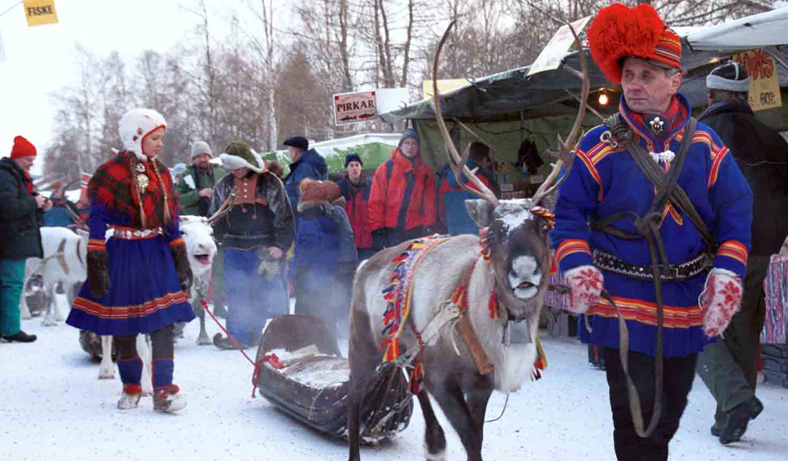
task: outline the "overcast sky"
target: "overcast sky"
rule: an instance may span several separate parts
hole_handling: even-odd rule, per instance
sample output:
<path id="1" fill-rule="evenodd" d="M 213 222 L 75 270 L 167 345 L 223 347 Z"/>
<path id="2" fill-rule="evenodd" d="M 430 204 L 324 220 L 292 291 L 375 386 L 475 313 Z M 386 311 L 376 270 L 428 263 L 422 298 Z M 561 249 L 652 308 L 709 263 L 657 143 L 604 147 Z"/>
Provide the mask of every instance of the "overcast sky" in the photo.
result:
<path id="1" fill-rule="evenodd" d="M 29 139 L 42 153 L 51 140 L 52 114 L 49 95 L 76 80 L 76 68 L 72 63 L 76 56 L 75 45 L 79 43 L 98 56 L 106 56 L 111 50 L 118 50 L 125 59 L 134 58 L 147 49 L 165 52 L 192 30 L 198 18 L 178 5 L 196 5 L 197 0 L 55 0 L 59 24 L 28 27 L 22 5 L 18 5 L 11 11 L 0 18 L 0 36 L 6 49 L 7 61 L 0 63 L 0 157 L 9 155 L 16 135 L 22 135 Z M 205 0 L 209 7 L 223 9 L 225 5 L 240 3 L 227 0 Z M 0 0 L 0 14 L 19 1 L 17 0 Z M 219 28 L 226 23 L 220 16 L 214 23 Z"/>

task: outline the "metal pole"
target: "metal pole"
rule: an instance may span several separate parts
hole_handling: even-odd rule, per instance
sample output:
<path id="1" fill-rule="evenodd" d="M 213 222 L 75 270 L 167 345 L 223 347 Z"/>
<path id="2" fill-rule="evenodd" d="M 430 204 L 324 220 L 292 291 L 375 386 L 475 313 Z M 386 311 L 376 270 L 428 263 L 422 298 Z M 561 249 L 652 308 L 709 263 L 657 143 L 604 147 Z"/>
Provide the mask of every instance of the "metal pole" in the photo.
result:
<path id="1" fill-rule="evenodd" d="M 17 6 L 23 3 L 23 0 L 21 0 L 19 1 L 6 10 L 4 12 L 0 13 L 0 17 L 4 16 L 6 14 L 12 10 Z"/>

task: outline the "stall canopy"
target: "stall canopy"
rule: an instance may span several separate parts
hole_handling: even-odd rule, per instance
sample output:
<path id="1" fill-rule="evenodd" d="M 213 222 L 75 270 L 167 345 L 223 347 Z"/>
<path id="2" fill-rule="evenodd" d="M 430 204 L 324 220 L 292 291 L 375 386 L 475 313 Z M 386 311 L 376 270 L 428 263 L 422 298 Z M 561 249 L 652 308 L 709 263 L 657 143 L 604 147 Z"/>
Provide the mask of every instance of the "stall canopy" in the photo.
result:
<path id="1" fill-rule="evenodd" d="M 511 164 L 516 159 L 518 147 L 526 138 L 531 138 L 541 152 L 553 142 L 556 134 L 565 130 L 571 122 L 577 109 L 576 96 L 580 94 L 580 80 L 562 67 L 528 76 L 529 65 L 477 79 L 469 79 L 467 84 L 454 90 L 441 101 L 444 114 L 460 146 L 479 136 Z M 784 95 L 788 86 L 786 71 L 788 52 L 788 7 L 714 26 L 679 29 L 683 44 L 682 66 L 685 76 L 681 92 L 689 98 L 693 108 L 699 110 L 707 106 L 706 76 L 717 62 L 741 51 L 764 47 L 777 60 L 785 64 L 777 66 L 779 82 Z M 426 161 L 437 171 L 444 163 L 443 142 L 434 123 L 434 113 L 429 100 L 425 99 L 405 107 L 379 116 L 386 122 L 410 120 L 422 136 L 422 151 Z M 620 90 L 613 88 L 590 57 L 588 50 L 584 49 L 587 58 L 591 88 L 590 105 L 604 116 L 616 111 Z M 780 130 L 788 130 L 788 99 L 783 95 L 783 108 L 760 111 L 757 116 L 767 119 L 767 123 Z M 575 51 L 564 58 L 564 65 L 580 70 L 580 53 Z M 473 136 L 451 123 L 453 119 L 461 121 L 476 131 Z M 599 118 L 589 112 L 584 125 L 590 127 L 600 123 Z M 598 97 L 601 92 L 607 93 L 610 104 L 599 105 Z"/>

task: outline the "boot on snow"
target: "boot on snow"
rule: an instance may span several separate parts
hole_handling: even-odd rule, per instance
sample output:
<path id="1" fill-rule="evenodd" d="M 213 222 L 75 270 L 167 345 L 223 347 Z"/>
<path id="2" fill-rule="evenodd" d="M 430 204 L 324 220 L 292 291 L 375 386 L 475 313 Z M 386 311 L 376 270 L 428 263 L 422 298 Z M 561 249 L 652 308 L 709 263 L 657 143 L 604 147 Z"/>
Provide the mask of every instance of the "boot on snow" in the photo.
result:
<path id="1" fill-rule="evenodd" d="M 186 407 L 187 402 L 177 385 L 172 384 L 156 390 L 155 390 L 153 398 L 154 406 L 154 410 L 158 411 L 171 413 L 179 411 Z"/>
<path id="2" fill-rule="evenodd" d="M 121 410 L 131 410 L 137 408 L 142 394 L 142 390 L 140 385 L 130 384 L 125 384 L 123 388 L 123 393 L 117 404 L 117 408 Z"/>
<path id="3" fill-rule="evenodd" d="M 746 431 L 749 421 L 755 419 L 763 411 L 763 405 L 761 401 L 755 397 L 750 401 L 742 403 L 729 412 L 724 426 L 719 435 L 721 443 L 725 445 L 739 441 Z"/>

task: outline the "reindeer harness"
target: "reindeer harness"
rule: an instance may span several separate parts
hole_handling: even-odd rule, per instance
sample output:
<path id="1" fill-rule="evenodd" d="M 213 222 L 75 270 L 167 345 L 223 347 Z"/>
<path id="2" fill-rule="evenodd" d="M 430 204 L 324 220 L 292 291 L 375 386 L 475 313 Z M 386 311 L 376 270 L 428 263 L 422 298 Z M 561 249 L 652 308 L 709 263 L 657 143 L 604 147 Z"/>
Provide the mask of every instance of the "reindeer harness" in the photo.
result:
<path id="1" fill-rule="evenodd" d="M 412 320 L 408 322 L 413 292 L 413 277 L 424 258 L 431 250 L 454 237 L 435 235 L 413 241 L 400 255 L 391 260 L 397 264 L 391 276 L 389 285 L 383 290 L 384 299 L 388 302 L 383 318 L 384 326 L 381 346 L 384 362 L 394 362 L 403 367 L 411 369 L 409 380 L 409 391 L 415 396 L 420 390 L 424 372 L 422 358 L 424 348 L 447 324 L 451 324 L 460 334 L 473 359 L 479 373 L 483 375 L 493 372 L 494 368 L 487 356 L 468 318 L 468 286 L 479 258 L 475 259 L 463 276 L 450 298 L 443 303 L 437 313 L 421 331 L 416 330 Z M 399 342 L 407 322 L 418 341 L 418 348 L 413 348 L 401 354 Z M 488 229 L 480 229 L 481 257 L 488 264 L 491 259 Z M 500 308 L 494 287 L 488 302 L 489 315 L 493 319 L 500 319 Z M 541 377 L 540 370 L 546 367 L 545 354 L 537 339 L 538 358 L 532 376 L 535 380 Z M 455 344 L 455 352 L 460 353 Z"/>

